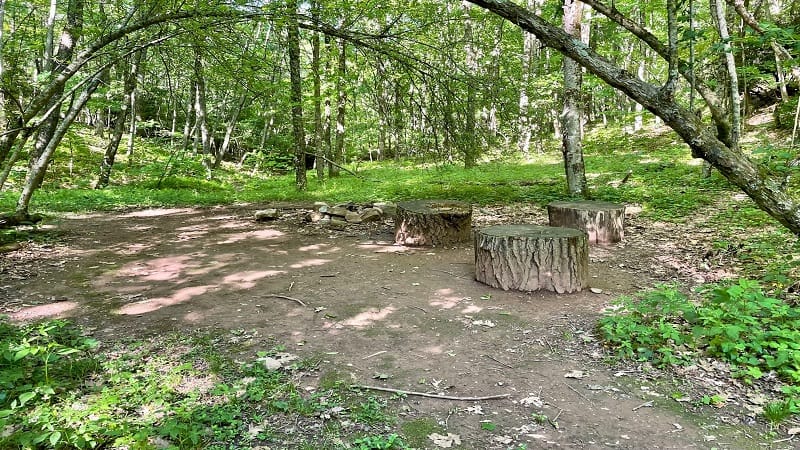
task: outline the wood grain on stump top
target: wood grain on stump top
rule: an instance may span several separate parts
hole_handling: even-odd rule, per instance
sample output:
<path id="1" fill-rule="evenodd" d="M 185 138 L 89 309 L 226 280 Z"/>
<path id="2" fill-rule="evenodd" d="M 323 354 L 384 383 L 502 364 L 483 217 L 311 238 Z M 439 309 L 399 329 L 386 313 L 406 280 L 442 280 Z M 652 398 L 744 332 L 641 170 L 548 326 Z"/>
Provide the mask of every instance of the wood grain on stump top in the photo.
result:
<path id="1" fill-rule="evenodd" d="M 464 202 L 448 200 L 416 200 L 404 202 L 398 202 L 395 220 L 395 242 L 402 245 L 419 246 L 427 246 L 446 245 L 470 240 L 471 234 L 472 206 Z"/>
<path id="2" fill-rule="evenodd" d="M 479 230 L 475 236 L 475 260 L 476 280 L 485 284 L 505 290 L 511 289 L 525 291 L 548 290 L 560 293 L 568 293 L 580 291 L 588 284 L 588 246 L 586 233 L 578 229 L 529 225 L 498 225 Z"/>
<path id="3" fill-rule="evenodd" d="M 574 228 L 585 231 L 591 244 L 611 244 L 621 241 L 624 236 L 624 221 L 625 205 L 602 201 L 557 201 L 551 203 L 547 206 L 550 226 Z"/>

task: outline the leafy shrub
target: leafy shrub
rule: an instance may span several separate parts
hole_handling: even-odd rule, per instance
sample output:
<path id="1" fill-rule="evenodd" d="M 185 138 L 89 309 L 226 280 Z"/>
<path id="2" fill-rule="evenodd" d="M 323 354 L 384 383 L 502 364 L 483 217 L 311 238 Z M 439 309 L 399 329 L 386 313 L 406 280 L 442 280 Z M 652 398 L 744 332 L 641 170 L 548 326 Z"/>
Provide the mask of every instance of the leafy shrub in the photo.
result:
<path id="1" fill-rule="evenodd" d="M 658 366 L 689 363 L 694 355 L 703 354 L 717 358 L 730 364 L 734 375 L 750 380 L 761 378 L 765 372 L 774 372 L 789 383 L 800 384 L 800 309 L 775 298 L 767 296 L 756 281 L 740 280 L 736 284 L 716 287 L 703 292 L 700 304 L 696 305 L 674 287 L 665 286 L 639 295 L 637 299 L 621 298 L 616 305 L 616 310 L 608 312 L 599 322 L 599 330 L 604 340 L 619 356 L 654 362 Z"/>
<path id="2" fill-rule="evenodd" d="M 775 119 L 775 124 L 778 128 L 791 130 L 794 126 L 796 110 L 797 108 L 798 98 L 794 97 L 785 102 L 780 102 L 777 106 L 774 113 Z"/>

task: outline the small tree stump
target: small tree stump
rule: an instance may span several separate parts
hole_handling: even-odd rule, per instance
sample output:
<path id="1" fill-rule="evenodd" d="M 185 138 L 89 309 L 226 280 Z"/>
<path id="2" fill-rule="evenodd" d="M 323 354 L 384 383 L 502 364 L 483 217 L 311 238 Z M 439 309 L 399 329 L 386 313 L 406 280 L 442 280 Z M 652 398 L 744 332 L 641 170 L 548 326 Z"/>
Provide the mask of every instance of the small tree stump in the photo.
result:
<path id="1" fill-rule="evenodd" d="M 589 243 L 602 245 L 615 243 L 621 241 L 624 236 L 624 225 L 625 205 L 600 201 L 558 201 L 551 203 L 547 206 L 550 226 L 574 228 L 585 231 L 588 236 Z"/>
<path id="2" fill-rule="evenodd" d="M 410 246 L 428 246 L 447 245 L 459 242 L 469 241 L 471 234 L 471 227 L 472 209 L 470 204 L 458 201 L 440 200 L 418 200 L 398 203 L 395 221 L 395 243 Z"/>
<path id="3" fill-rule="evenodd" d="M 588 280 L 588 246 L 586 234 L 577 229 L 529 225 L 498 225 L 479 230 L 475 237 L 475 260 L 476 280 L 490 286 L 508 290 L 533 291 L 542 289 L 562 293 L 576 292 L 586 287 Z"/>

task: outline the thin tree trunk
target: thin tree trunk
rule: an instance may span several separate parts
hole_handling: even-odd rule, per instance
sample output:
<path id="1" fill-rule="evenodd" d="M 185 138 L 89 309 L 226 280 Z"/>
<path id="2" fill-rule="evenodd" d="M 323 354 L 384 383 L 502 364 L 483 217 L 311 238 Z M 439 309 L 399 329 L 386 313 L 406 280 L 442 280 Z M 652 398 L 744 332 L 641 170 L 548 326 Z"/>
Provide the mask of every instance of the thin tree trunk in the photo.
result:
<path id="1" fill-rule="evenodd" d="M 210 131 L 207 118 L 206 95 L 206 87 L 203 66 L 202 56 L 199 47 L 195 46 L 194 73 L 196 84 L 196 100 L 195 104 L 196 124 L 198 128 L 203 157 L 203 165 L 206 170 L 206 175 L 207 179 L 212 179 L 213 162 L 211 148 L 211 140 Z"/>
<path id="2" fill-rule="evenodd" d="M 339 46 L 339 50 L 338 71 L 336 80 L 336 89 L 338 93 L 335 138 L 335 146 L 333 162 L 340 165 L 344 163 L 345 120 L 346 116 L 347 90 L 345 86 L 346 66 L 347 42 L 343 39 L 340 39 Z M 329 172 L 330 176 L 334 177 L 339 175 L 339 166 L 331 164 L 329 167 Z"/>
<path id="3" fill-rule="evenodd" d="M 298 191 L 306 190 L 307 184 L 305 162 L 305 138 L 302 108 L 302 82 L 300 68 L 300 44 L 299 27 L 297 21 L 297 5 L 296 0 L 288 0 L 287 6 L 289 18 L 288 27 L 288 40 L 289 64 L 291 83 L 291 106 L 292 124 L 294 139 L 294 146 L 295 186 Z"/>
<path id="4" fill-rule="evenodd" d="M 115 160 L 119 144 L 123 135 L 131 103 L 130 98 L 134 95 L 136 87 L 143 54 L 143 52 L 139 52 L 130 57 L 131 64 L 125 64 L 123 95 L 120 104 L 120 109 L 116 115 L 114 128 L 109 143 L 106 148 L 95 187 L 97 189 L 105 188 L 109 183 L 110 176 Z"/>
<path id="5" fill-rule="evenodd" d="M 325 165 L 321 157 L 324 153 L 322 140 L 323 136 L 322 101 L 320 51 L 320 36 L 318 32 L 313 32 L 311 40 L 312 52 L 313 96 L 314 112 L 314 130 L 313 147 L 315 155 L 315 165 L 317 178 L 321 181 L 324 180 L 325 172 Z M 312 21 L 315 22 L 319 20 L 319 0 L 313 0 L 311 5 Z"/>
<path id="6" fill-rule="evenodd" d="M 585 196 L 587 187 L 582 149 L 582 137 L 581 133 L 582 109 L 581 93 L 582 77 L 580 65 L 570 58 L 564 57 L 562 65 L 564 93 L 561 118 L 562 136 L 562 149 L 568 190 L 571 195 Z M 576 0 L 565 0 L 563 24 L 565 32 L 572 36 L 580 37 L 580 26 L 582 15 L 583 4 Z"/>
<path id="7" fill-rule="evenodd" d="M 73 59 L 76 44 L 82 33 L 84 0 L 69 0 L 67 8 L 66 24 L 61 34 L 57 53 L 44 63 L 44 67 L 49 68 L 53 74 L 62 73 Z M 29 166 L 29 172 L 34 171 L 34 167 L 54 136 L 59 124 L 60 118 L 57 111 L 48 115 L 37 130 L 33 150 L 30 155 Z M 48 109 L 58 110 L 61 106 L 61 97 L 64 92 L 64 85 L 60 85 L 47 104 Z M 42 177 L 34 177 L 37 182 L 41 182 Z M 38 184 L 34 189 L 39 188 Z"/>
<path id="8" fill-rule="evenodd" d="M 46 172 L 46 169 L 56 149 L 79 113 L 88 101 L 101 82 L 103 74 L 98 74 L 85 88 L 76 101 L 73 102 L 63 118 L 58 125 L 47 145 L 33 163 L 28 172 L 19 198 L 17 204 L 14 216 L 18 221 L 26 220 L 29 216 L 29 211 L 30 201 L 34 192 L 41 184 Z"/>
<path id="9" fill-rule="evenodd" d="M 730 143 L 730 147 L 735 150 L 738 150 L 741 130 L 741 113 L 740 98 L 735 60 L 730 43 L 730 35 L 729 35 L 723 0 L 710 0 L 711 4 L 712 15 L 715 19 L 719 35 L 723 45 L 723 50 L 729 79 L 730 111 L 731 122 Z"/>
<path id="10" fill-rule="evenodd" d="M 213 167 L 218 168 L 228 153 L 233 133 L 236 127 L 240 115 L 249 98 L 247 94 L 242 94 L 239 101 L 235 106 L 226 124 L 226 130 L 222 145 L 215 156 Z"/>
<path id="11" fill-rule="evenodd" d="M 475 119 L 476 111 L 476 95 L 474 83 L 470 77 L 477 77 L 478 73 L 478 64 L 475 46 L 473 39 L 473 26 L 470 14 L 471 4 L 466 0 L 462 0 L 461 4 L 462 8 L 462 14 L 464 25 L 464 47 L 466 58 L 466 67 L 468 71 L 466 100 L 464 102 L 464 110 L 465 118 L 464 130 L 462 134 L 465 137 L 461 139 L 459 145 L 464 156 L 464 167 L 468 169 L 474 167 L 477 163 L 477 154 L 478 156 L 477 141 L 475 138 L 476 130 L 476 123 Z"/>

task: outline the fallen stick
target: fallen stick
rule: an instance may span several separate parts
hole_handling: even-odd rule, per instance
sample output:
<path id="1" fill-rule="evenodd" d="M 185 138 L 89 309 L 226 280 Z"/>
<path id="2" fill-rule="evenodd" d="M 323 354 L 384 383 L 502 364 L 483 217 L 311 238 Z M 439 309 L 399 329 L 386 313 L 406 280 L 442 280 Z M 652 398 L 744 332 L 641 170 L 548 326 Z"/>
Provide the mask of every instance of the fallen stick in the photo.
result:
<path id="1" fill-rule="evenodd" d="M 649 401 L 647 401 L 633 408 L 632 407 L 632 411 L 636 411 L 644 407 L 652 407 L 654 402 L 651 400 Z"/>
<path id="2" fill-rule="evenodd" d="M 374 357 L 387 352 L 387 351 L 383 350 L 385 351 L 380 351 L 364 357 L 362 359 L 366 360 L 367 359 Z"/>
<path id="3" fill-rule="evenodd" d="M 293 301 L 304 307 L 308 307 L 305 303 L 298 299 L 291 297 L 283 295 L 277 294 L 266 294 L 265 297 L 278 298 Z"/>
<path id="4" fill-rule="evenodd" d="M 510 365 L 500 361 L 490 355 L 486 354 L 487 355 L 482 355 L 501 365 L 511 369 L 514 369 L 514 367 Z"/>
<path id="5" fill-rule="evenodd" d="M 476 401 L 498 399 L 506 398 L 510 396 L 510 394 L 503 394 L 479 397 L 460 397 L 440 395 L 411 391 L 363 385 L 353 385 L 354 388 L 380 391 L 425 397 L 439 399 L 461 401 Z"/>

